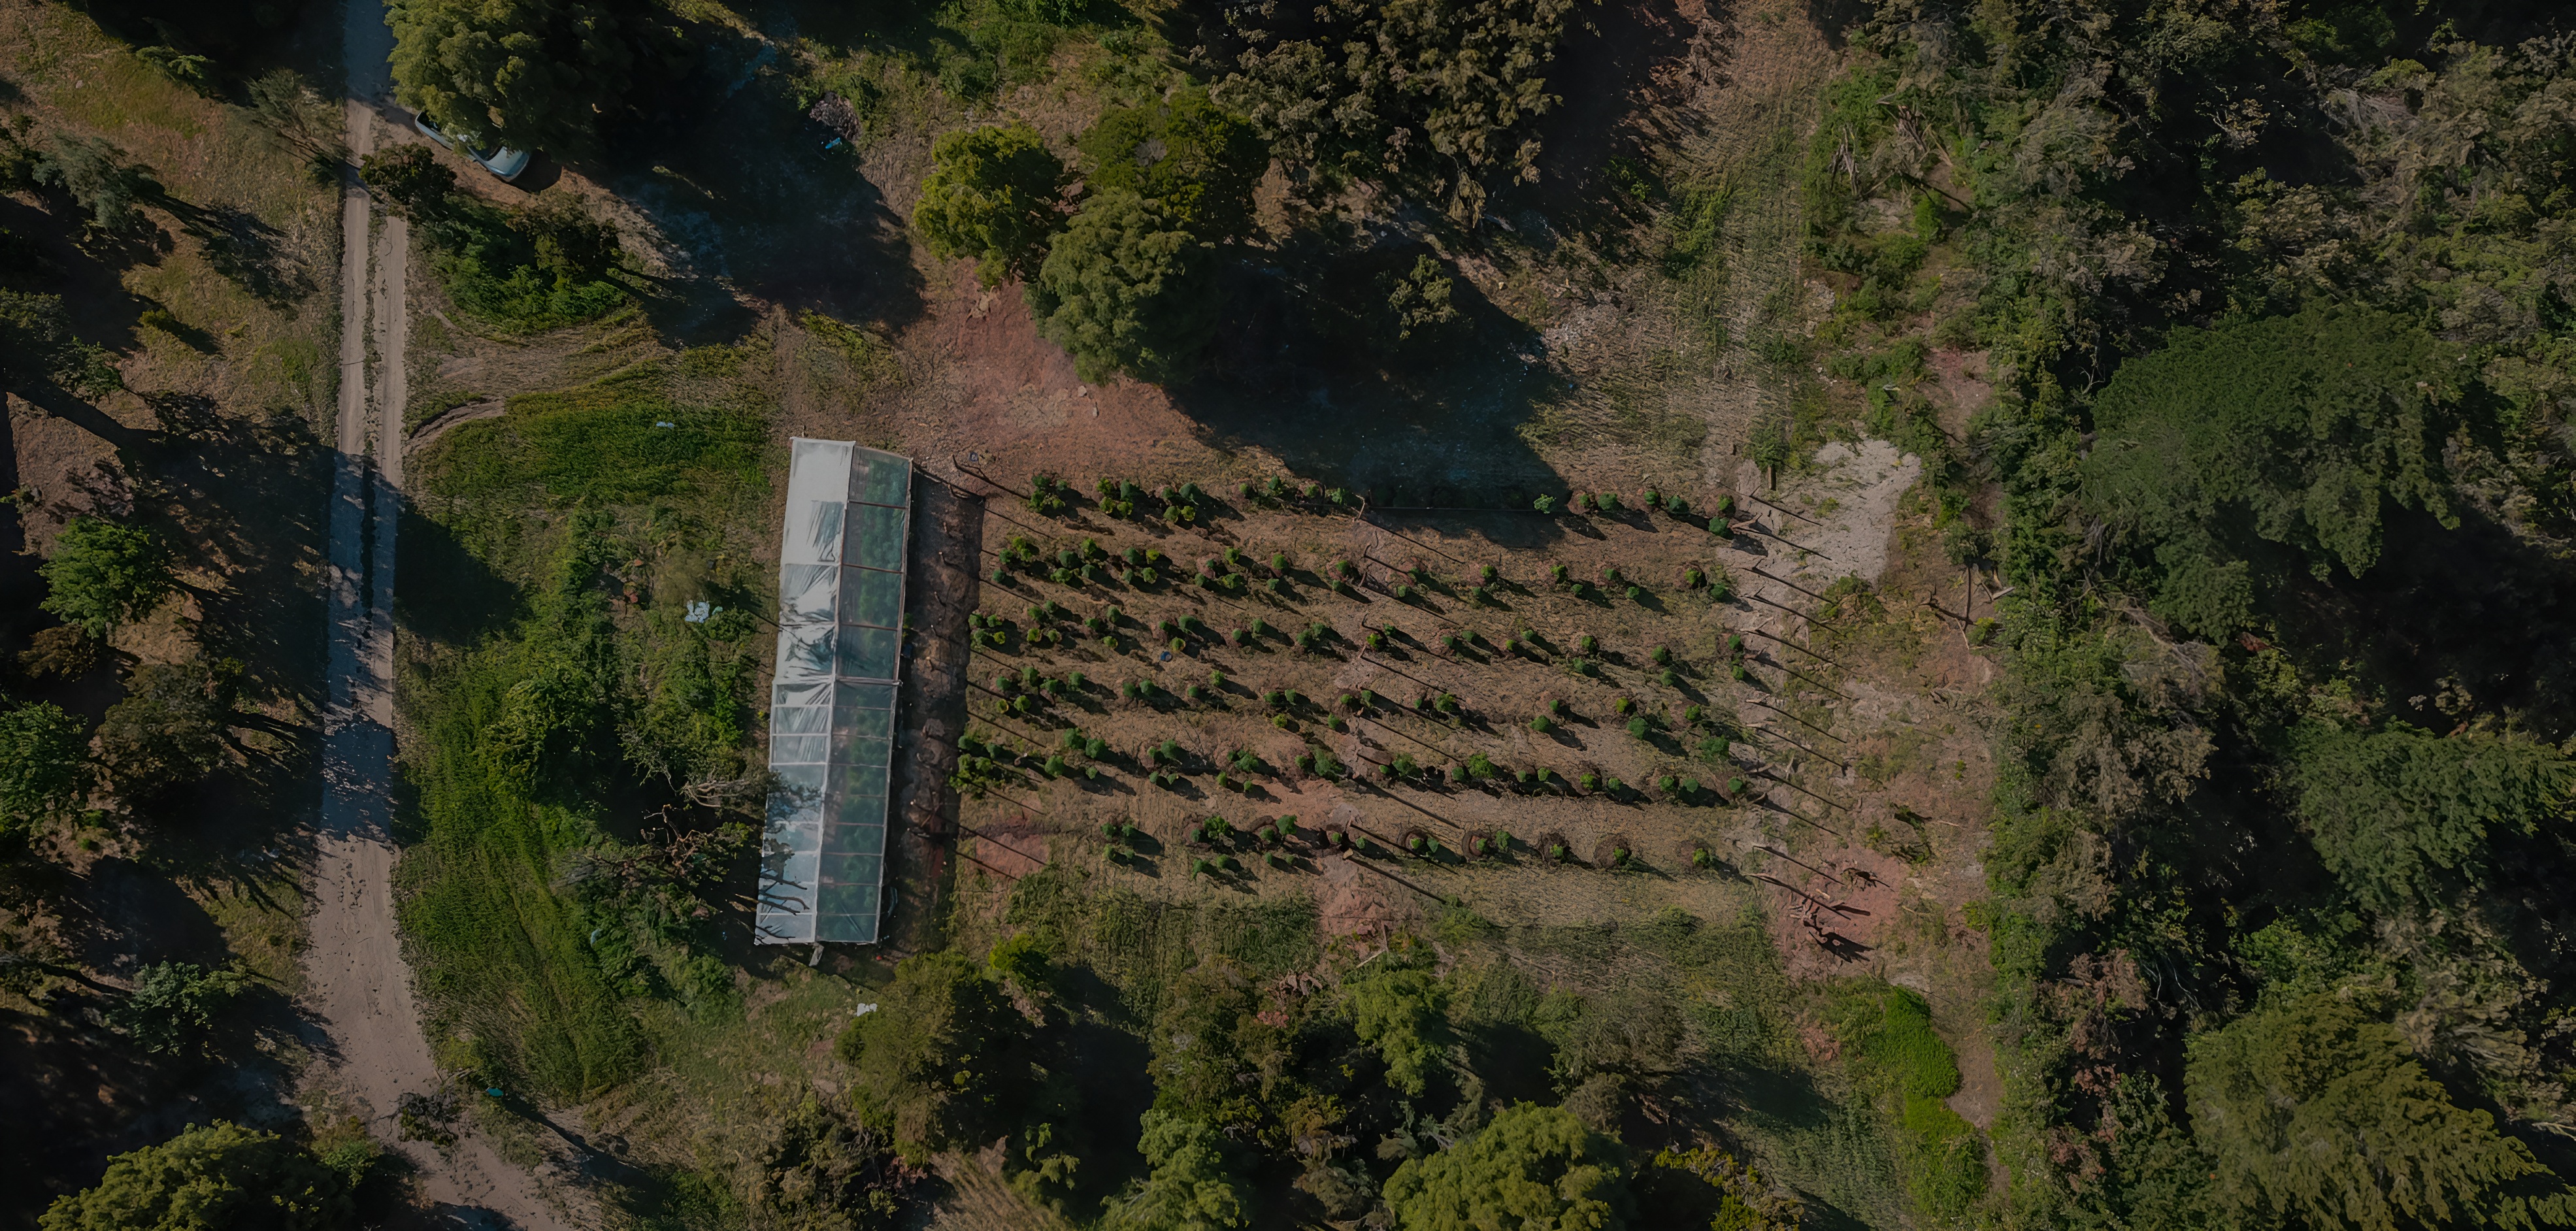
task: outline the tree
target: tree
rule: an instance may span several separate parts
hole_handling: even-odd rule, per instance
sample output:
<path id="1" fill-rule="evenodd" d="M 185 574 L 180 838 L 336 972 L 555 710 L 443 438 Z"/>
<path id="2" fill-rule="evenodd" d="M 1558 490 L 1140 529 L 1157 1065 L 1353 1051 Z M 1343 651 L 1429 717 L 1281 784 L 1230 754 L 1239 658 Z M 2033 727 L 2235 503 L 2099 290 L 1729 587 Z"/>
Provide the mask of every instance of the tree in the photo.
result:
<path id="1" fill-rule="evenodd" d="M 2565 817 L 2576 768 L 2547 745 L 2522 736 L 2470 732 L 2443 738 L 2399 723 L 2371 732 L 2310 721 L 2294 731 L 2287 784 L 2294 793 L 2296 813 L 2321 858 L 2362 904 L 2385 916 L 2450 901 L 2458 889 L 2486 878 L 2489 835 L 2496 830 L 2531 835 L 2543 821 Z"/>
<path id="2" fill-rule="evenodd" d="M 324 1231 L 350 1225 L 356 1210 L 345 1179 L 306 1150 L 274 1134 L 217 1121 L 208 1126 L 192 1126 L 167 1142 L 111 1158 L 101 1182 L 86 1191 L 58 1198 L 39 1220 L 42 1231 Z"/>
<path id="3" fill-rule="evenodd" d="M 2576 1200 L 2522 1144 L 2497 1132 L 2489 1112 L 2459 1108 L 2420 1064 L 2406 1055 L 2398 1032 L 2330 992 L 2255 1012 L 2193 1041 L 2187 1073 L 2187 1099 L 2196 1136 L 2215 1160 L 2220 1199 L 2243 1213 L 2292 1218 L 2313 1225 L 2375 1231 L 2430 1225 L 2576 1226 Z"/>
<path id="4" fill-rule="evenodd" d="M 1060 223 L 1057 205 L 1065 170 L 1031 126 L 1016 123 L 949 132 L 939 137 L 933 149 L 933 166 L 912 219 L 933 255 L 943 259 L 976 258 L 980 280 L 989 287 L 1009 278 L 1026 278 L 1045 257 L 1047 240 Z"/>
<path id="5" fill-rule="evenodd" d="M 161 962 L 140 969 L 133 990 L 106 1014 L 110 1023 L 131 1036 L 149 1052 L 171 1053 L 199 1045 L 225 1007 L 247 986 L 248 978 L 236 970 L 213 970 L 188 962 Z"/>
<path id="6" fill-rule="evenodd" d="M 1103 1224 L 1107 1231 L 1209 1231 L 1246 1226 L 1252 1196 L 1226 1163 L 1223 1134 L 1204 1123 L 1155 1110 L 1144 1113 L 1139 1148 L 1151 1170 L 1140 1191 L 1113 1206 Z"/>
<path id="7" fill-rule="evenodd" d="M 251 116 L 282 143 L 307 157 L 308 169 L 318 177 L 327 169 L 334 178 L 347 153 L 341 139 L 338 106 L 327 104 L 293 69 L 277 68 L 246 83 Z"/>
<path id="8" fill-rule="evenodd" d="M 1345 982 L 1345 1004 L 1360 1039 L 1376 1049 L 1387 1066 L 1388 1083 L 1409 1095 L 1418 1096 L 1425 1091 L 1428 1078 L 1441 1068 L 1448 1049 L 1447 1021 L 1444 1013 L 1445 991 L 1435 974 L 1427 970 L 1382 967 Z"/>
<path id="9" fill-rule="evenodd" d="M 1400 276 L 1389 273 L 1380 277 L 1386 292 L 1386 309 L 1397 341 L 1410 340 L 1418 334 L 1430 336 L 1443 332 L 1460 318 L 1451 301 L 1454 282 L 1434 255 L 1419 255 L 1408 272 Z"/>
<path id="10" fill-rule="evenodd" d="M 1020 1049 L 1030 1034 L 1029 1026 L 991 978 L 967 958 L 951 951 L 909 957 L 897 967 L 894 982 L 880 995 L 881 1010 L 855 1020 L 840 1039 L 840 1052 L 857 1069 L 856 1089 L 891 1114 L 897 1141 L 907 1149 L 989 1142 L 1004 1121 L 1003 1109 L 1021 1093 L 1029 1073 Z"/>
<path id="11" fill-rule="evenodd" d="M 81 720 L 49 702 L 31 702 L 0 710 L 0 836 L 25 832 L 46 819 L 67 811 L 76 804 L 88 774 L 86 755 L 87 735 Z"/>
<path id="12" fill-rule="evenodd" d="M 91 224 L 101 232 L 129 231 L 144 222 L 139 203 L 160 195 L 161 187 L 148 167 L 124 162 L 122 150 L 99 137 L 57 138 L 49 152 L 34 163 L 32 175 L 36 182 L 64 190 L 90 217 Z"/>
<path id="13" fill-rule="evenodd" d="M 1099 381 L 1121 372 L 1149 382 L 1168 383 L 1186 377 L 1215 331 L 1217 301 L 1211 254 L 1199 239 L 1169 223 L 1160 207 L 1131 191 L 1116 191 L 1093 197 L 1074 217 L 1066 233 L 1056 241 L 1028 295 L 1046 337 L 1068 350 L 1084 380 Z"/>
<path id="14" fill-rule="evenodd" d="M 1624 1231 L 1631 1205 L 1624 1152 L 1616 1142 L 1586 1127 L 1568 1110 L 1524 1103 L 1502 1112 L 1472 1137 L 1450 1149 L 1402 1163 L 1387 1183 L 1384 1194 L 1401 1231 L 1471 1231 L 1507 1227 L 1520 1231 Z"/>
<path id="15" fill-rule="evenodd" d="M 1290 1056 L 1285 1029 L 1263 1021 L 1257 980 L 1237 962 L 1211 955 L 1171 982 L 1149 1037 L 1153 1048 L 1151 1062 L 1156 1108 L 1184 1119 L 1216 1125 L 1233 1134 L 1256 1128 L 1270 1120 L 1269 1094 L 1285 1079 Z M 1198 830 L 1208 840 L 1222 840 L 1231 828 L 1222 817 L 1210 817 Z"/>
<path id="16" fill-rule="evenodd" d="M 1544 75 L 1562 38 L 1573 0 L 1330 0 L 1315 7 L 1304 39 L 1256 33 L 1237 70 L 1217 87 L 1218 100 L 1249 115 L 1289 165 L 1334 176 L 1410 178 L 1446 200 L 1452 219 L 1471 225 L 1482 212 L 1486 175 L 1501 172 L 1521 181 L 1535 181 L 1539 142 L 1526 128 L 1561 100 L 1547 91 Z"/>
<path id="17" fill-rule="evenodd" d="M 2257 549 L 2264 542 L 2292 548 L 2320 580 L 2338 565 L 2357 577 L 2378 561 L 2385 505 L 2421 508 L 2451 524 L 2442 443 L 2464 419 L 2462 369 L 2453 348 L 2398 317 L 2364 309 L 2323 306 L 2291 316 L 2176 331 L 2165 350 L 2123 363 L 2094 405 L 2099 441 L 2084 465 L 2084 499 L 2139 558 L 2157 613 L 2203 637 L 2217 639 L 2243 627 L 2263 586 Z"/>
<path id="18" fill-rule="evenodd" d="M 76 337 L 63 299 L 55 294 L 0 289 L 0 380 L 12 391 L 33 394 L 52 384 L 89 398 L 101 397 L 123 385 L 112 352 Z"/>
<path id="19" fill-rule="evenodd" d="M 895 1157 L 886 1134 L 845 1114 L 843 1109 L 810 1096 L 774 1121 L 774 1135 L 759 1152 L 752 1200 L 764 1225 L 806 1231 L 880 1231 L 898 1225 L 908 1188 L 924 1174 Z"/>
<path id="20" fill-rule="evenodd" d="M 220 670 L 199 661 L 170 664 L 148 664 L 136 669 L 127 682 L 127 697 L 105 711 L 98 732 L 101 758 L 117 791 L 130 799 L 148 798 L 178 785 L 205 777 L 225 762 L 225 733 L 231 708 L 231 663 Z"/>
<path id="21" fill-rule="evenodd" d="M 81 515 L 68 522 L 58 536 L 51 556 L 39 569 L 50 590 L 41 605 L 47 611 L 81 627 L 93 637 L 105 638 L 118 626 L 148 614 L 176 587 L 165 546 L 151 530 Z"/>
<path id="22" fill-rule="evenodd" d="M 595 148 L 597 117 L 631 86 L 644 44 L 659 37 L 640 9 L 612 0 L 391 0 L 386 17 L 397 39 L 391 63 L 399 101 L 421 112 L 444 131 L 484 149 L 506 144 L 517 149 L 583 153 Z"/>
<path id="23" fill-rule="evenodd" d="M 1186 87 L 1166 99 L 1135 107 L 1111 107 L 1077 139 L 1086 186 L 1090 192 L 1132 191 L 1159 205 L 1171 223 L 1211 241 L 1240 237 L 1251 231 L 1251 193 L 1267 166 L 1267 152 L 1249 124 L 1216 106 L 1203 88 Z"/>
<path id="24" fill-rule="evenodd" d="M 407 220 L 426 223 L 445 217 L 457 182 L 454 172 L 438 160 L 430 146 L 412 143 L 369 154 L 361 162 L 358 176 L 373 197 Z"/>

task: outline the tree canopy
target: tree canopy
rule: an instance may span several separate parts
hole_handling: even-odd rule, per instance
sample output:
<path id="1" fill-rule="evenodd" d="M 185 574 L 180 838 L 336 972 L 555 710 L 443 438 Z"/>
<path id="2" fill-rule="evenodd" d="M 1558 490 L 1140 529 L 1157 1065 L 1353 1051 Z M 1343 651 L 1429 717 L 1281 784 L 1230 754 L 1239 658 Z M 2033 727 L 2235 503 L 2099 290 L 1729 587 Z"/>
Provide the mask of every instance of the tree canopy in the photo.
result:
<path id="1" fill-rule="evenodd" d="M 45 819 L 65 812 L 75 805 L 88 773 L 86 757 L 87 733 L 81 720 L 49 702 L 31 702 L 0 709 L 0 835 L 24 832 Z"/>
<path id="2" fill-rule="evenodd" d="M 457 183 L 455 173 L 439 160 L 428 145 L 409 143 L 366 155 L 359 166 L 360 179 L 375 199 L 410 221 L 427 223 L 444 217 Z"/>
<path id="3" fill-rule="evenodd" d="M 42 608 L 102 639 L 119 626 L 148 614 L 176 587 L 167 550 L 157 536 L 147 529 L 82 515 L 69 521 L 57 537 L 52 553 L 39 570 L 49 587 Z"/>
<path id="4" fill-rule="evenodd" d="M 1086 189 L 1093 193 L 1132 191 L 1156 203 L 1171 223 L 1211 240 L 1239 237 L 1251 230 L 1251 193 L 1269 163 L 1266 150 L 1249 124 L 1215 105 L 1204 88 L 1187 87 L 1166 98 L 1139 106 L 1110 108 L 1077 139 Z"/>
<path id="5" fill-rule="evenodd" d="M 2387 916 L 2446 901 L 2465 882 L 2484 879 L 2491 833 L 2531 834 L 2545 821 L 2564 820 L 2576 768 L 2554 750 L 2525 736 L 2470 732 L 2443 737 L 2398 723 L 2375 732 L 2310 721 L 2295 730 L 2288 782 L 2297 815 L 2322 859 L 2360 903 Z"/>
<path id="6" fill-rule="evenodd" d="M 1112 1206 L 1103 1224 L 1107 1231 L 1215 1231 L 1247 1225 L 1252 1198 L 1226 1161 L 1224 1135 L 1202 1122 L 1156 1110 L 1144 1113 L 1139 1148 L 1151 1170 L 1140 1191 Z"/>
<path id="7" fill-rule="evenodd" d="M 644 49 L 658 34 L 642 7 L 613 0 L 390 0 L 387 18 L 397 38 L 391 62 L 399 101 L 429 117 L 441 129 L 486 149 L 504 144 L 527 152 L 546 148 L 573 155 L 595 148 L 599 115 L 624 96 L 645 60 Z"/>
<path id="8" fill-rule="evenodd" d="M 2256 539 L 2295 549 L 2319 579 L 2337 565 L 2358 576 L 2379 559 L 2384 505 L 2392 503 L 2449 517 L 2441 443 L 2461 417 L 2465 375 L 2454 349 L 2395 316 L 2359 308 L 2320 307 L 2295 315 L 2177 331 L 2165 349 L 2124 363 L 2094 403 L 2097 443 L 2085 466 L 2085 499 L 2119 537 L 2148 558 L 2157 613 L 2205 637 L 2220 637 L 2245 624 L 2254 604 L 2259 563 L 2247 559 Z"/>
<path id="9" fill-rule="evenodd" d="M 1329 0 L 1312 8 L 1310 22 L 1291 17 L 1276 28 L 1249 32 L 1236 69 L 1217 89 L 1218 100 L 1243 112 L 1272 142 L 1280 157 L 1298 170 L 1365 179 L 1385 177 L 1418 182 L 1461 223 L 1472 223 L 1482 211 L 1486 177 L 1497 174 L 1534 182 L 1540 143 L 1527 129 L 1561 100 L 1547 89 L 1546 73 L 1563 35 L 1572 0 Z"/>
<path id="10" fill-rule="evenodd" d="M 245 989 L 250 980 L 237 970 L 216 970 L 185 962 L 159 962 L 138 971 L 133 989 L 108 1012 L 108 1020 L 151 1053 L 174 1053 L 200 1045 L 222 1011 Z"/>
<path id="11" fill-rule="evenodd" d="M 1026 278 L 1046 255 L 1047 239 L 1062 222 L 1057 205 L 1064 178 L 1064 168 L 1033 128 L 1024 123 L 986 126 L 941 134 L 933 147 L 933 164 L 912 219 L 934 257 L 977 259 L 979 276 L 988 287 L 1009 278 Z"/>
<path id="12" fill-rule="evenodd" d="M 115 790 L 127 798 L 149 797 L 204 777 L 223 765 L 227 754 L 226 733 L 236 664 L 213 665 L 195 662 L 146 664 L 137 668 L 127 680 L 127 695 L 104 713 L 98 731 L 101 756 Z"/>
<path id="13" fill-rule="evenodd" d="M 190 1127 L 171 1140 L 112 1158 L 103 1177 L 93 1188 L 57 1199 L 39 1220 L 42 1231 L 330 1231 L 350 1225 L 356 1212 L 345 1178 L 306 1150 L 274 1134 L 218 1120 L 210 1125 Z"/>
<path id="14" fill-rule="evenodd" d="M 1350 979 L 1345 985 L 1346 1002 L 1359 1038 L 1376 1049 L 1386 1064 L 1389 1084 L 1410 1095 L 1421 1096 L 1429 1078 L 1437 1073 L 1447 1052 L 1448 1032 L 1443 1010 L 1445 992 L 1439 980 L 1429 971 L 1413 968 L 1393 968 Z"/>
<path id="15" fill-rule="evenodd" d="M 2243 1214 L 2295 1219 L 2311 1225 L 2373 1231 L 2451 1224 L 2517 1227 L 2576 1225 L 2576 1200 L 2521 1143 L 2498 1133 L 2488 1112 L 2459 1108 L 2422 1065 L 2406 1055 L 2397 1031 L 2330 992 L 2254 1012 L 2192 1042 L 2186 1092 L 2196 1136 L 2218 1166 L 2218 1195 Z"/>
<path id="16" fill-rule="evenodd" d="M 1209 958 L 1175 979 L 1153 1024 L 1151 1071 L 1155 1082 L 1156 1108 L 1180 1117 L 1214 1124 L 1232 1132 L 1265 1119 L 1264 1094 L 1283 1057 L 1283 1032 L 1259 1020 L 1253 977 L 1238 964 L 1223 958 Z"/>
<path id="17" fill-rule="evenodd" d="M 1520 1231 L 1620 1231 L 1627 1226 L 1631 1206 L 1624 1153 L 1616 1142 L 1588 1128 L 1567 1110 L 1524 1103 L 1501 1112 L 1471 1138 L 1451 1148 L 1403 1163 L 1388 1181 L 1384 1195 L 1402 1231 L 1471 1231 L 1507 1227 Z"/>
<path id="18" fill-rule="evenodd" d="M 1187 377 L 1214 333 L 1217 317 L 1216 285 L 1212 257 L 1202 241 L 1170 219 L 1160 206 L 1134 192 L 1121 190 L 1096 195 L 1074 216 L 1066 232 L 1057 239 L 1028 295 L 1045 336 L 1070 352 L 1083 379 L 1098 382 L 1120 372 L 1149 382 L 1168 383 Z"/>

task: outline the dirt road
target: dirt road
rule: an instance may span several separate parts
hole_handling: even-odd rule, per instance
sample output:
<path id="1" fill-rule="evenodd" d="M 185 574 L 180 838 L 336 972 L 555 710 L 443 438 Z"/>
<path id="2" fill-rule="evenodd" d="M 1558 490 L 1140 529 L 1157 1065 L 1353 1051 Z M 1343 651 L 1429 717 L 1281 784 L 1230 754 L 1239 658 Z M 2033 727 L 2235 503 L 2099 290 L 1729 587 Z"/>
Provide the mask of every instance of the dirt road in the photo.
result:
<path id="1" fill-rule="evenodd" d="M 337 455 L 329 513 L 329 646 L 322 819 L 313 874 L 305 1007 L 329 1036 L 312 1078 L 318 1093 L 366 1118 L 381 1138 L 405 1151 L 442 1217 L 459 1226 L 569 1228 L 530 1173 L 502 1159 L 487 1141 L 468 1131 L 448 1150 L 395 1141 L 400 1095 L 435 1090 L 440 1078 L 417 1012 L 396 926 L 391 880 L 396 851 L 390 837 L 395 548 L 402 474 L 401 423 L 405 392 L 407 227 L 400 218 L 377 215 L 354 178 L 344 186 L 341 372 L 335 439 Z M 380 0 L 348 0 L 343 32 L 350 85 L 344 107 L 352 158 L 374 150 L 387 125 L 389 36 Z"/>

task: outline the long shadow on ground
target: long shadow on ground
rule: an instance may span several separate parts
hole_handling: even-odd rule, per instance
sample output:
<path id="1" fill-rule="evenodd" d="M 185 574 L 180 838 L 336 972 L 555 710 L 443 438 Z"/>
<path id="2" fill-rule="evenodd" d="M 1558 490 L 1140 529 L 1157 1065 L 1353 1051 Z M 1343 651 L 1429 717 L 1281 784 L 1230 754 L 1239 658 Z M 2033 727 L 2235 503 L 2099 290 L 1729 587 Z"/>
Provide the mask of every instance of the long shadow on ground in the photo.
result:
<path id="1" fill-rule="evenodd" d="M 588 169 L 642 213 L 669 242 L 673 273 L 648 297 L 647 312 L 664 335 L 683 344 L 727 341 L 749 328 L 756 313 L 737 296 L 897 330 L 918 318 L 925 302 L 903 229 L 876 186 L 864 179 L 850 148 L 824 149 L 833 134 L 807 117 L 788 75 L 774 70 L 776 46 L 711 26 L 693 32 L 692 42 L 702 49 L 695 71 L 664 93 L 661 108 L 618 133 L 602 166 Z"/>

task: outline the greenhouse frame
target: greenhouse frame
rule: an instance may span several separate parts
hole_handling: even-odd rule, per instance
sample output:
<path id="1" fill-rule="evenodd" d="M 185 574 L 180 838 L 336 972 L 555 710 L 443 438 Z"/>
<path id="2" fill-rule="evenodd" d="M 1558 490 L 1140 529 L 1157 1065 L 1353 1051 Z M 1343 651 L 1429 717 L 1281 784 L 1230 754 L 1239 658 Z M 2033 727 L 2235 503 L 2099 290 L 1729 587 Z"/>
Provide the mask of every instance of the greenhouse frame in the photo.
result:
<path id="1" fill-rule="evenodd" d="M 769 766 L 773 775 L 763 836 L 755 934 L 757 944 L 874 943 L 879 939 L 909 550 L 912 465 L 908 458 L 847 442 L 794 438 L 783 520 L 776 662 L 771 691 Z"/>

